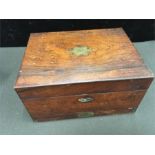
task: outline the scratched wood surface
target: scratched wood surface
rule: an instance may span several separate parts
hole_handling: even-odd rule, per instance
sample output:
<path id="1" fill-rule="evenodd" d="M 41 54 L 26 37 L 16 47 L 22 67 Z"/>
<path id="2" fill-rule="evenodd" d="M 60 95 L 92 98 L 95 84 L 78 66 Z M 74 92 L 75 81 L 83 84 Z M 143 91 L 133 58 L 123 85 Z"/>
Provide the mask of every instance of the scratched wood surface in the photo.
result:
<path id="1" fill-rule="evenodd" d="M 121 79 L 144 78 L 152 76 L 152 73 L 147 69 L 142 60 L 125 33 L 120 27 L 115 29 L 86 30 L 79 31 L 59 32 L 43 33 L 39 33 L 31 34 L 25 53 L 15 88 L 19 88 L 37 86 L 51 85 L 55 85 L 71 83 L 80 83 L 96 81 L 116 80 Z M 74 54 L 74 50 L 80 47 L 84 49 L 89 51 L 86 55 Z"/>

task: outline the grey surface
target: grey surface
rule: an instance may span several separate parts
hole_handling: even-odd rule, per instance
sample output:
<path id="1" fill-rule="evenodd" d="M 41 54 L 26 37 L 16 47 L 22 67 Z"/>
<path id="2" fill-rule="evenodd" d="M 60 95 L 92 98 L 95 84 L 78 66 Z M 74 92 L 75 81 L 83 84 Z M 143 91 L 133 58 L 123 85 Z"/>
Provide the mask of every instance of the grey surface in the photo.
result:
<path id="1" fill-rule="evenodd" d="M 91 118 L 75 119 L 56 121 L 44 122 L 40 123 L 32 121 L 29 115 L 24 107 L 22 103 L 13 89 L 13 87 L 22 58 L 25 48 L 0 48 L 0 134 L 155 134 L 155 79 L 142 101 L 136 113 L 128 114 L 117 115 L 96 117 Z M 155 74 L 155 41 L 149 41 L 151 42 L 135 43 L 135 45 L 145 62 L 152 70 Z"/>

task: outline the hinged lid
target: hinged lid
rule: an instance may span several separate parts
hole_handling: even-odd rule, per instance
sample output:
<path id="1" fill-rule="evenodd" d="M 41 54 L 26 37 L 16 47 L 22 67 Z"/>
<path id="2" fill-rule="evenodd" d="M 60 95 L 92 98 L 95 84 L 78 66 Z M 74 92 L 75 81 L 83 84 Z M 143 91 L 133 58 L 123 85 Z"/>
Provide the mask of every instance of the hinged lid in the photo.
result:
<path id="1" fill-rule="evenodd" d="M 101 81 L 107 81 L 127 79 L 137 79 L 142 78 L 153 77 L 152 73 L 146 68 L 142 60 L 134 47 L 123 30 L 120 28 L 116 28 L 114 29 L 103 29 L 89 30 L 73 31 L 59 32 L 39 33 L 35 33 L 31 34 L 28 43 L 23 60 L 19 73 L 15 88 L 24 88 L 41 86 L 52 85 L 57 85 L 92 82 Z"/>

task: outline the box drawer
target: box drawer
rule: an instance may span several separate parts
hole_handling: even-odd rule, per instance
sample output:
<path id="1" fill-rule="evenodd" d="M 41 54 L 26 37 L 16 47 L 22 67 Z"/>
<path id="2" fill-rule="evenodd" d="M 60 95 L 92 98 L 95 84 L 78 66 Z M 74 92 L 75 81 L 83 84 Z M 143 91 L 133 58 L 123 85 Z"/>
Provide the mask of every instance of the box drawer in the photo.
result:
<path id="1" fill-rule="evenodd" d="M 24 103 L 30 114 L 34 120 L 45 120 L 58 119 L 67 118 L 78 117 L 108 114 L 124 112 L 128 112 L 137 107 L 139 104 L 146 91 L 144 90 L 140 90 L 136 91 L 118 92 L 104 93 L 88 94 L 69 96 L 56 97 L 40 98 L 22 99 Z"/>

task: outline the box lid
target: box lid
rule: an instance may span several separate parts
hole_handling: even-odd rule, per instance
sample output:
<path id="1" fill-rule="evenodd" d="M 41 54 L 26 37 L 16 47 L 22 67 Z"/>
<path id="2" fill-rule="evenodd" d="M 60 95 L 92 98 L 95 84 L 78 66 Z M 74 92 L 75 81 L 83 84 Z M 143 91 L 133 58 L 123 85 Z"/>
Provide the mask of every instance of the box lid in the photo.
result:
<path id="1" fill-rule="evenodd" d="M 142 59 L 139 55 L 131 42 L 128 38 L 125 32 L 120 28 L 116 28 L 114 29 L 107 29 L 85 30 L 75 31 L 57 32 L 39 33 L 35 33 L 31 34 L 28 43 L 23 60 L 16 83 L 15 88 L 22 88 L 42 86 L 51 85 L 58 85 L 74 83 L 80 83 L 102 81 L 106 81 L 126 79 L 137 79 L 142 78 L 153 77 L 152 73 L 150 72 L 144 64 Z"/>

